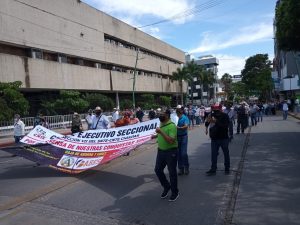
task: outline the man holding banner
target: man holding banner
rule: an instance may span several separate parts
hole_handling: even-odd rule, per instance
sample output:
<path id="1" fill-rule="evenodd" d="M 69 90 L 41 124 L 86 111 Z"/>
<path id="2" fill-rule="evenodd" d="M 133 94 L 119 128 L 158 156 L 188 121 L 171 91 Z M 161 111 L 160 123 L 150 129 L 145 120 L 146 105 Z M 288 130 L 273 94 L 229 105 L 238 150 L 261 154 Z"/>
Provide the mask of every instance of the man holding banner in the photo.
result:
<path id="1" fill-rule="evenodd" d="M 177 169 L 176 171 L 177 161 L 178 148 L 177 137 L 177 128 L 175 124 L 170 120 L 170 114 L 171 114 L 170 110 L 165 110 L 167 111 L 159 113 L 159 119 L 161 123 L 159 128 L 156 128 L 157 135 L 153 136 L 153 138 L 157 137 L 158 149 L 155 168 L 155 172 L 161 184 L 164 189 L 161 195 L 162 200 L 168 196 L 169 189 L 172 193 L 168 201 L 175 201 L 179 197 L 179 193 L 177 183 Z M 167 179 L 164 172 L 164 168 L 167 166 L 169 173 L 170 183 Z"/>

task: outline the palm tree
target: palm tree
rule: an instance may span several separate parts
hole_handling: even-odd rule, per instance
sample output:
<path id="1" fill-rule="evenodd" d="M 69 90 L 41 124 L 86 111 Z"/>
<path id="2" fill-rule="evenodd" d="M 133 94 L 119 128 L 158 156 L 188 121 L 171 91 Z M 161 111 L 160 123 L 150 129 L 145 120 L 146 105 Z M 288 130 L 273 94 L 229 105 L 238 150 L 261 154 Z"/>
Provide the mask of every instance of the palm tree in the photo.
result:
<path id="1" fill-rule="evenodd" d="M 227 99 L 231 94 L 232 79 L 231 76 L 227 73 L 226 73 L 222 76 L 221 81 L 224 86 L 224 91 L 226 95 Z"/>
<path id="2" fill-rule="evenodd" d="M 196 77 L 200 81 L 201 85 L 201 95 L 200 100 L 201 98 L 201 103 L 203 103 L 203 93 L 204 87 L 208 89 L 209 86 L 214 84 L 216 81 L 214 73 L 210 70 L 205 69 L 205 67 L 200 65 L 198 69 L 199 69 L 199 71 Z"/>
<path id="3" fill-rule="evenodd" d="M 181 105 L 183 105 L 183 81 L 186 80 L 187 80 L 187 78 L 186 73 L 187 75 L 186 68 L 184 67 L 180 68 L 176 68 L 178 69 L 176 71 L 172 73 L 172 79 L 178 81 L 180 86 L 181 96 Z"/>
<path id="4" fill-rule="evenodd" d="M 194 60 L 193 60 L 189 62 L 182 68 L 177 68 L 177 70 L 171 75 L 173 75 L 172 79 L 179 81 L 181 89 L 181 101 L 183 105 L 183 82 L 184 80 L 188 82 L 188 84 L 191 88 L 191 93 L 192 91 L 191 97 L 192 105 L 193 103 L 193 84 L 194 78 L 197 78 L 201 83 L 201 101 L 202 103 L 203 89 L 204 85 L 205 87 L 211 85 L 215 82 L 215 77 L 212 71 L 210 70 L 206 70 L 204 66 L 198 65 L 196 64 Z"/>

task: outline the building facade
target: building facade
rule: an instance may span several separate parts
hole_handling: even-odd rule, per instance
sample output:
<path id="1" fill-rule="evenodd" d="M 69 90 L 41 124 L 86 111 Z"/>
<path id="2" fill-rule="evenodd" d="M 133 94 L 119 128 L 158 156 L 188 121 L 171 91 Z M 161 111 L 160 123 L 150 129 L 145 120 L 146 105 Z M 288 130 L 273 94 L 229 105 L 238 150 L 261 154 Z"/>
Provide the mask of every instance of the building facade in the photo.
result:
<path id="1" fill-rule="evenodd" d="M 213 71 L 212 72 L 216 81 L 214 84 L 207 87 L 203 86 L 200 81 L 195 77 L 192 85 L 188 87 L 189 99 L 193 98 L 193 102 L 197 104 L 210 104 L 218 101 L 218 97 L 217 94 L 221 89 L 217 81 L 218 77 L 217 76 L 218 70 L 217 66 L 219 65 L 219 60 L 211 55 L 206 55 L 208 56 L 202 56 L 197 59 L 193 61 L 198 65 L 205 66 L 203 67 L 207 70 Z M 186 55 L 186 62 L 187 62 L 191 61 L 190 55 Z"/>
<path id="2" fill-rule="evenodd" d="M 172 72 L 182 65 L 185 59 L 184 52 L 161 41 L 141 31 L 78 0 L 20 0 L 16 1 L 6 0 L 0 0 L 0 82 L 22 81 L 22 90 L 27 92 L 64 90 L 95 91 L 113 93 L 130 93 L 134 91 L 138 93 L 163 93 L 175 95 L 181 92 L 178 82 L 171 80 Z M 133 79 L 135 79 L 135 87 L 133 87 Z"/>
<path id="3" fill-rule="evenodd" d="M 272 78 L 274 82 L 275 92 L 283 99 L 296 97 L 300 99 L 300 71 L 299 73 L 300 67 L 300 52 L 290 52 L 279 50 L 277 42 L 275 37 L 274 42 L 274 50 L 275 56 L 273 62 L 273 67 Z M 274 33 L 276 33 L 276 22 L 274 19 Z M 278 0 L 275 7 L 278 7 L 282 2 Z"/>

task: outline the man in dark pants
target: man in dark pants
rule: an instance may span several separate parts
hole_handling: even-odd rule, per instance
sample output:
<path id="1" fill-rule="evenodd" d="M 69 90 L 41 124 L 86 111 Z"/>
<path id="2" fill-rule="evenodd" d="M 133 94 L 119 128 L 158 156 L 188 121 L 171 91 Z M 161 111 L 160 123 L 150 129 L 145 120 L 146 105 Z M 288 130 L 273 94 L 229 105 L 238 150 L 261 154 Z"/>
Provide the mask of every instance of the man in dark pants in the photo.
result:
<path id="1" fill-rule="evenodd" d="M 219 149 L 221 147 L 223 151 L 224 157 L 225 174 L 229 174 L 230 172 L 230 159 L 228 146 L 229 144 L 228 132 L 229 122 L 229 118 L 227 114 L 222 112 L 222 105 L 216 104 L 212 106 L 212 111 L 211 115 L 208 119 L 205 124 L 206 128 L 206 135 L 208 132 L 208 127 L 210 127 L 209 129 L 211 140 L 211 169 L 205 173 L 210 176 L 215 175 L 217 170 L 217 161 Z"/>
<path id="2" fill-rule="evenodd" d="M 156 159 L 155 172 L 161 184 L 164 189 L 161 195 L 162 200 L 168 196 L 169 189 L 172 193 L 168 201 L 174 201 L 178 198 L 179 194 L 177 183 L 177 173 L 176 169 L 177 163 L 178 146 L 177 141 L 177 128 L 175 124 L 170 120 L 170 114 L 171 114 L 170 110 L 166 110 L 166 111 L 159 114 L 159 119 L 161 123 L 159 128 L 156 128 L 157 135 L 153 136 L 153 138 L 157 137 L 158 147 L 157 157 Z M 164 168 L 167 166 L 169 174 L 170 182 L 167 179 L 164 172 Z"/>
<path id="3" fill-rule="evenodd" d="M 240 107 L 237 110 L 237 134 L 239 134 L 241 129 L 241 131 L 242 132 L 243 134 L 246 127 L 246 125 L 248 118 L 248 116 L 246 110 L 245 105 L 243 102 Z"/>

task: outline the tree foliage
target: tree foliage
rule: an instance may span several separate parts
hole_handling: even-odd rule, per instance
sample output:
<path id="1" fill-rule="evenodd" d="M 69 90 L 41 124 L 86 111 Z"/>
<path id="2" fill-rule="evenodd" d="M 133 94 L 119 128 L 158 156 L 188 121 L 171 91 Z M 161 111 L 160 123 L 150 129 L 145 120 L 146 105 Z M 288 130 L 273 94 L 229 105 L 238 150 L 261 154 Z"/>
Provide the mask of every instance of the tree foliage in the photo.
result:
<path id="1" fill-rule="evenodd" d="M 146 109 L 157 108 L 158 105 L 156 103 L 155 98 L 153 94 L 142 94 L 139 99 L 138 104 L 142 109 Z"/>
<path id="2" fill-rule="evenodd" d="M 188 82 L 189 86 L 193 88 L 193 84 L 194 78 L 197 78 L 200 82 L 202 87 L 202 91 L 203 91 L 203 87 L 207 87 L 215 82 L 215 80 L 213 72 L 209 70 L 206 70 L 204 66 L 200 65 L 197 65 L 194 60 L 193 60 L 189 62 L 182 68 L 178 68 L 176 72 L 173 72 L 173 79 L 178 81 L 181 82 L 184 80 Z M 182 87 L 182 82 L 181 84 L 181 89 Z M 192 103 L 193 101 L 193 96 L 192 98 Z"/>
<path id="3" fill-rule="evenodd" d="M 16 81 L 14 82 L 8 83 L 4 83 L 0 82 L 0 103 L 1 107 L 0 114 L 0 121 L 6 121 L 12 119 L 14 114 L 17 113 L 23 116 L 28 114 L 29 104 L 28 102 L 20 91 L 20 86 L 21 88 L 22 82 L 20 81 Z"/>
<path id="4" fill-rule="evenodd" d="M 249 95 L 254 95 L 263 99 L 270 97 L 269 94 L 270 92 L 273 88 L 273 83 L 271 75 L 271 63 L 269 59 L 267 54 L 258 54 L 251 57 L 246 60 L 245 68 L 242 71 L 242 82 L 246 84 L 246 88 L 249 93 Z"/>
<path id="5" fill-rule="evenodd" d="M 224 86 L 224 89 L 226 93 L 229 93 L 231 90 L 232 79 L 230 74 L 226 73 L 222 76 L 221 81 Z"/>
<path id="6" fill-rule="evenodd" d="M 246 84 L 240 81 L 239 82 L 233 83 L 232 84 L 232 91 L 234 94 L 234 99 L 232 99 L 236 101 L 238 99 L 243 98 L 247 96 L 249 96 L 248 89 L 246 88 Z"/>
<path id="7" fill-rule="evenodd" d="M 279 49 L 287 51 L 300 51 L 300 0 L 281 0 L 276 9 L 275 21 L 276 29 L 276 38 L 278 45 Z"/>
<path id="8" fill-rule="evenodd" d="M 114 101 L 109 97 L 108 97 L 105 95 L 97 93 L 93 93 L 89 94 L 86 94 L 84 99 L 89 103 L 89 108 L 93 109 L 97 106 L 99 106 L 105 111 L 111 111 L 114 107 Z"/>
<path id="9" fill-rule="evenodd" d="M 81 96 L 80 92 L 76 91 L 72 91 L 62 90 L 60 92 L 59 98 L 55 100 L 44 101 L 41 105 L 45 108 L 47 114 L 65 114 L 65 113 L 69 114 L 75 112 L 81 113 L 88 108 L 89 104 L 88 101 L 84 100 Z"/>
<path id="10" fill-rule="evenodd" d="M 159 99 L 160 105 L 168 108 L 169 107 L 171 106 L 171 97 L 167 96 L 160 96 Z"/>
<path id="11" fill-rule="evenodd" d="M 123 99 L 121 100 L 120 101 L 120 109 L 123 110 L 127 109 L 131 109 L 133 105 L 133 101 L 129 99 Z"/>

